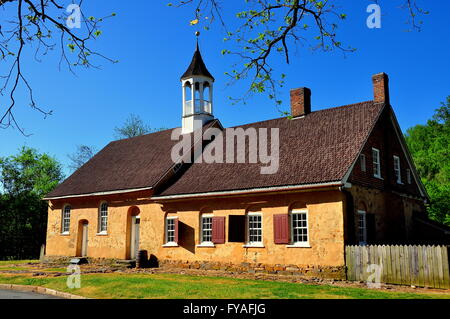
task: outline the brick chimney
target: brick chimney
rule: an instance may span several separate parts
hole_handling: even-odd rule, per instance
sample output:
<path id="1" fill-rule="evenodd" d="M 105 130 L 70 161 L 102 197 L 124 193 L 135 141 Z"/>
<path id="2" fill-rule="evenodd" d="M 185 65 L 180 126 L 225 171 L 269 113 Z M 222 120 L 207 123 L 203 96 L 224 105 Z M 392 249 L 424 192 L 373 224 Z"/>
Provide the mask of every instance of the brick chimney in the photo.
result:
<path id="1" fill-rule="evenodd" d="M 298 117 L 306 115 L 311 112 L 311 90 L 308 88 L 302 87 L 304 88 L 291 89 L 290 92 L 291 114 L 293 118 Z"/>
<path id="2" fill-rule="evenodd" d="M 377 103 L 385 103 L 389 104 L 389 88 L 388 84 L 389 80 L 388 75 L 385 73 L 379 73 L 372 76 L 373 89 L 374 93 L 374 102 Z"/>

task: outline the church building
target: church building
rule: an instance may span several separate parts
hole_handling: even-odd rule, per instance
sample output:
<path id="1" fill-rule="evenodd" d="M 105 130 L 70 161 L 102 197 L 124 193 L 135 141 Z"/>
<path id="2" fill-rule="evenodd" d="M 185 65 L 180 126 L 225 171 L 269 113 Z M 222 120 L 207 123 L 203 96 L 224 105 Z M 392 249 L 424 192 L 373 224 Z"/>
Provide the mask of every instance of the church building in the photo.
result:
<path id="1" fill-rule="evenodd" d="M 389 99 L 388 76 L 382 72 L 372 77 L 374 99 L 315 111 L 311 106 L 311 90 L 307 88 L 290 89 L 291 116 L 265 120 L 228 129 L 214 116 L 214 108 L 223 106 L 214 104 L 214 78 L 205 65 L 198 44 L 191 62 L 181 78 L 182 113 L 180 127 L 111 142 L 45 197 L 49 203 L 46 253 L 47 257 L 74 256 L 128 260 L 135 259 L 139 250 L 144 250 L 161 264 L 169 264 L 206 269 L 263 269 L 274 272 L 291 267 L 298 269 L 320 269 L 341 274 L 345 264 L 345 245 L 407 243 L 421 237 L 415 230 L 416 219 L 424 216 L 427 195 L 415 168 Z M 211 150 L 228 152 L 231 146 L 217 141 L 231 141 L 236 151 L 226 160 L 208 161 L 206 154 L 215 156 Z M 174 160 L 174 152 L 183 137 L 189 137 L 186 149 L 190 151 Z M 264 142 L 267 158 L 277 159 L 272 171 L 264 172 L 263 168 L 270 163 L 260 161 Z M 258 145 L 258 156 L 253 156 L 254 144 Z M 205 137 L 212 129 L 215 133 Z M 265 131 L 269 137 L 261 136 Z"/>

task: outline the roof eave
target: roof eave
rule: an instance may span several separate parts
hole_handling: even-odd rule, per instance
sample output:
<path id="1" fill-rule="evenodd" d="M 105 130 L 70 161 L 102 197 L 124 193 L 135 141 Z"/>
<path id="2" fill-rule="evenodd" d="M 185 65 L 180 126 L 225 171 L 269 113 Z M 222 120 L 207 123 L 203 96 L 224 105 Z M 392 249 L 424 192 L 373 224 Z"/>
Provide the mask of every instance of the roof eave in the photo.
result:
<path id="1" fill-rule="evenodd" d="M 303 184 L 282 186 L 278 186 L 258 188 L 234 190 L 222 191 L 216 191 L 199 193 L 185 194 L 168 195 L 158 196 L 152 196 L 151 200 L 171 200 L 193 198 L 216 197 L 220 196 L 239 195 L 254 194 L 276 192 L 284 191 L 307 190 L 311 189 L 312 190 L 322 188 L 330 187 L 334 187 L 339 188 L 345 185 L 340 181 L 332 181 L 330 182 L 317 183 L 309 184 Z"/>
<path id="2" fill-rule="evenodd" d="M 154 188 L 152 187 L 145 187 L 141 188 L 127 189 L 121 190 L 117 190 L 98 192 L 80 194 L 62 195 L 60 196 L 46 197 L 41 200 L 49 200 L 66 199 L 70 198 L 89 197 L 98 196 L 111 195 L 129 193 L 142 191 L 151 190 Z"/>

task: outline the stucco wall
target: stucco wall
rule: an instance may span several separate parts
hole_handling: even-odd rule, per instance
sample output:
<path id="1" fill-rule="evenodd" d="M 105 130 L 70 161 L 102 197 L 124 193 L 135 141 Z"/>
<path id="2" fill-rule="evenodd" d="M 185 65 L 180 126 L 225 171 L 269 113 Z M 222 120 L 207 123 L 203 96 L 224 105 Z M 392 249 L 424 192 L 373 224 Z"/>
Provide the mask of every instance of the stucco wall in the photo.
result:
<path id="1" fill-rule="evenodd" d="M 61 235 L 61 212 L 64 202 L 52 203 L 49 209 L 47 243 L 47 256 L 74 256 L 77 252 L 77 242 L 80 235 L 77 230 L 81 220 L 89 221 L 89 233 L 88 256 L 125 259 L 129 257 L 130 220 L 131 208 L 137 205 L 141 221 L 140 248 L 162 260 L 209 261 L 239 263 L 246 262 L 250 263 L 306 265 L 343 266 L 344 262 L 343 194 L 336 190 L 257 196 L 241 196 L 233 198 L 191 200 L 160 203 L 136 199 L 129 201 L 109 199 L 109 212 L 108 235 L 97 235 L 98 208 L 101 200 L 70 202 L 72 209 L 70 231 L 68 236 Z M 274 245 L 273 226 L 273 214 L 288 214 L 290 208 L 307 208 L 311 248 L 289 248 L 285 245 Z M 264 248 L 245 248 L 242 243 L 228 242 L 228 215 L 244 215 L 248 210 L 263 212 L 263 240 Z M 216 244 L 214 248 L 197 247 L 200 240 L 200 215 L 204 210 L 217 216 L 226 216 L 226 244 Z M 183 227 L 178 247 L 163 247 L 165 236 L 164 231 L 165 217 L 167 213 L 177 215 Z"/>

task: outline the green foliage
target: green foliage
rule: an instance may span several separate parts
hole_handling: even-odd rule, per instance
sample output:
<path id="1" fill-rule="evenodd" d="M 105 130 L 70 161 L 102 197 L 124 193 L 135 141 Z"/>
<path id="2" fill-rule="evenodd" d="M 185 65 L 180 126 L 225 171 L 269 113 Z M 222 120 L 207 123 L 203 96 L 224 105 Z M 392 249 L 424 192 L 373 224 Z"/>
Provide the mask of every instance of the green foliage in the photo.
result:
<path id="1" fill-rule="evenodd" d="M 47 154 L 39 154 L 36 149 L 23 146 L 18 155 L 13 155 L 9 157 L 0 158 L 0 173 L 2 185 L 5 191 L 9 194 L 14 196 L 23 193 L 31 193 L 41 197 L 53 190 L 56 186 L 63 178 L 61 166 L 56 160 Z"/>
<path id="2" fill-rule="evenodd" d="M 121 139 L 134 137 L 143 135 L 163 130 L 166 128 L 153 129 L 149 126 L 143 122 L 143 121 L 138 115 L 130 114 L 123 125 L 114 129 L 117 138 Z"/>
<path id="3" fill-rule="evenodd" d="M 450 96 L 448 96 L 446 102 L 441 104 L 441 107 L 436 110 L 434 116 L 428 121 L 426 125 L 417 125 L 408 129 L 405 138 L 419 173 L 430 197 L 431 202 L 428 208 L 429 217 L 434 220 L 450 226 Z"/>
<path id="4" fill-rule="evenodd" d="M 0 235 L 0 259 L 15 258 L 35 258 L 39 256 L 40 247 L 45 241 L 47 214 L 47 203 L 42 200 L 43 196 L 55 188 L 63 178 L 60 164 L 53 158 L 46 154 L 39 154 L 34 148 L 22 147 L 18 155 L 0 158 L 0 174 L 4 194 L 0 194 Z"/>

